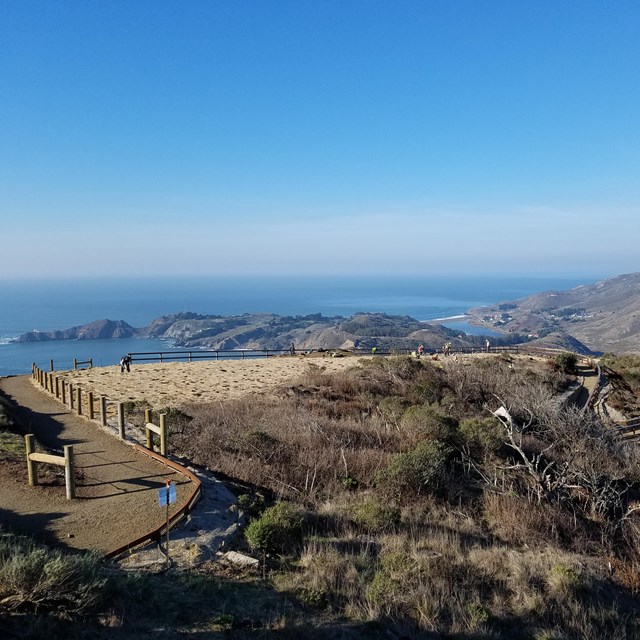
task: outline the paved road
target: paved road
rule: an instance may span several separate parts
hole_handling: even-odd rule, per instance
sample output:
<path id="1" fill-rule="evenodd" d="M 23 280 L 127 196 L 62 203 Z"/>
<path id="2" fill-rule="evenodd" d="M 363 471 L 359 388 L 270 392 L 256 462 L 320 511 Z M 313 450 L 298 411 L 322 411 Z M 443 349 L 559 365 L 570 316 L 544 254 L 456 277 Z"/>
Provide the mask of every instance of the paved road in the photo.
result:
<path id="1" fill-rule="evenodd" d="M 102 429 L 98 424 L 73 414 L 43 390 L 32 383 L 30 376 L 0 378 L 0 392 L 14 407 L 16 420 L 26 432 L 32 432 L 42 446 L 62 454 L 63 445 L 73 444 L 76 466 L 77 500 L 67 501 L 63 482 L 49 474 L 50 483 L 36 487 L 28 487 L 26 481 L 26 463 L 12 465 L 3 463 L 0 468 L 0 522 L 17 531 L 37 536 L 48 542 L 79 549 L 96 549 L 106 552 L 140 536 L 163 523 L 166 511 L 157 505 L 157 489 L 164 485 L 167 478 L 176 481 L 178 492 L 177 505 L 189 491 L 189 481 L 163 465 L 137 452 L 133 448 Z"/>

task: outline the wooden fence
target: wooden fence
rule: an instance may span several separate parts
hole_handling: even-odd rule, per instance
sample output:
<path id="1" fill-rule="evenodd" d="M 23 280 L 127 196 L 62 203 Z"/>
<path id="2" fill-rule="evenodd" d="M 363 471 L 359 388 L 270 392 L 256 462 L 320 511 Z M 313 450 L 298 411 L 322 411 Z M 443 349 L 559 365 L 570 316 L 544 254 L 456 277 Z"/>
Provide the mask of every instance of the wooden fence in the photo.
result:
<path id="1" fill-rule="evenodd" d="M 70 500 L 76 497 L 75 484 L 75 477 L 73 445 L 64 445 L 64 456 L 58 456 L 36 452 L 34 445 L 33 434 L 27 434 L 25 437 L 26 459 L 27 464 L 28 482 L 29 486 L 34 486 L 38 485 L 37 463 L 41 463 L 50 464 L 64 467 L 65 473 L 66 499 Z"/>
<path id="2" fill-rule="evenodd" d="M 640 436 L 640 418 L 636 418 L 625 421 L 626 422 L 615 427 L 610 428 L 617 433 L 617 434 L 626 438 L 635 438 Z"/>
<path id="3" fill-rule="evenodd" d="M 386 349 L 375 348 L 375 350 L 355 349 L 315 349 L 311 350 L 299 349 L 253 349 L 231 350 L 208 350 L 139 352 L 132 352 L 128 354 L 134 362 L 158 362 L 212 360 L 251 359 L 268 358 L 286 355 L 309 355 L 313 353 L 322 353 L 338 355 L 366 356 L 373 355 L 379 356 L 400 355 L 409 355 L 416 351 L 411 349 Z M 489 348 L 488 353 L 519 353 L 519 345 L 511 345 L 509 346 L 493 346 Z M 451 347 L 449 353 L 471 354 L 487 352 L 486 347 L 477 347 L 455 348 Z M 444 350 L 433 349 L 424 351 L 424 355 L 442 354 Z"/>
<path id="4" fill-rule="evenodd" d="M 116 406 L 118 436 L 125 440 L 125 412 L 124 403 L 112 401 L 102 394 L 99 398 L 97 415 L 95 409 L 96 402 L 92 392 L 86 392 L 79 386 L 66 381 L 62 375 L 56 375 L 54 371 L 47 372 L 40 369 L 33 362 L 32 369 L 32 379 L 53 396 L 78 414 L 93 420 L 98 419 L 102 426 L 108 426 L 107 416 L 109 404 Z M 197 476 L 182 465 L 168 458 L 168 432 L 166 424 L 166 413 L 159 414 L 159 425 L 152 423 L 152 410 L 145 410 L 146 448 L 134 443 L 136 450 L 149 456 L 176 471 L 190 480 L 193 486 L 192 490 L 169 520 L 169 528 L 173 527 L 189 513 L 202 495 L 201 483 Z M 75 497 L 75 485 L 73 445 L 64 446 L 64 457 L 34 452 L 33 437 L 30 433 L 26 438 L 29 485 L 37 484 L 37 463 L 64 465 L 68 500 Z M 167 525 L 163 524 L 137 538 L 109 551 L 106 557 L 115 557 L 124 552 L 149 541 L 158 539 L 165 530 Z M 154 451 L 153 433 L 160 436 L 160 454 Z"/>
<path id="5" fill-rule="evenodd" d="M 72 412 L 89 419 L 98 421 L 103 427 L 109 427 L 109 414 L 115 415 L 115 427 L 120 439 L 126 439 L 126 418 L 125 403 L 111 400 L 106 395 L 95 396 L 93 392 L 84 390 L 81 386 L 66 380 L 63 374 L 52 371 L 43 371 L 33 362 L 32 367 L 32 377 L 44 390 L 48 392 L 64 405 Z M 151 420 L 151 412 L 149 409 L 145 415 L 145 423 L 144 427 L 147 432 L 151 430 L 160 435 L 160 446 L 163 456 L 167 455 L 168 445 L 167 428 L 165 424 L 165 414 L 160 414 L 160 425 L 154 425 Z M 153 451 L 153 439 L 147 434 L 147 443 Z"/>

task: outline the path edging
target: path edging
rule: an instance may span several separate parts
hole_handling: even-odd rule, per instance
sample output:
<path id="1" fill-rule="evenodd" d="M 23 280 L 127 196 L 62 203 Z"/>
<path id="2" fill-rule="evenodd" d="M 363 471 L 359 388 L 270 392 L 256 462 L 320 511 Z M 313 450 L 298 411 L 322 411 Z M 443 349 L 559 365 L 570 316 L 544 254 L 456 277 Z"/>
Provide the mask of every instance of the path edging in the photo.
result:
<path id="1" fill-rule="evenodd" d="M 187 478 L 193 483 L 194 487 L 191 493 L 182 503 L 178 510 L 169 518 L 169 530 L 173 527 L 185 517 L 191 510 L 201 496 L 201 482 L 196 475 L 180 464 L 155 452 L 149 450 L 138 444 L 132 444 L 134 450 L 141 454 L 152 458 L 176 471 Z M 160 539 L 162 532 L 166 530 L 166 524 L 158 526 L 132 541 L 126 543 L 104 554 L 108 558 L 114 558 L 146 542 Z"/>

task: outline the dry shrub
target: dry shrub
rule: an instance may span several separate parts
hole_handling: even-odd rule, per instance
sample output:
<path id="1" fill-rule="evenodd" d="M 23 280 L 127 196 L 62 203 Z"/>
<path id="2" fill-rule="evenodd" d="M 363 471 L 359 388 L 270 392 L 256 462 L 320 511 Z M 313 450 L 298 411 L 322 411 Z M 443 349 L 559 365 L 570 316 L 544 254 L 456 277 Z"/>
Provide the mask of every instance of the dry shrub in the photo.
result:
<path id="1" fill-rule="evenodd" d="M 314 539 L 307 543 L 300 557 L 300 571 L 292 574 L 280 574 L 274 579 L 280 589 L 302 595 L 307 602 L 312 594 L 316 597 L 317 604 L 324 603 L 331 605 L 339 610 L 348 610 L 353 618 L 362 619 L 366 608 L 364 594 L 373 572 L 373 561 L 369 548 L 363 545 L 337 545 L 334 541 Z M 346 553 L 345 549 L 354 549 L 355 553 Z"/>
<path id="2" fill-rule="evenodd" d="M 297 573 L 277 576 L 278 587 L 297 594 L 304 602 L 329 606 L 336 612 L 358 620 L 383 621 L 385 625 L 401 625 L 410 632 L 408 637 L 420 637 L 426 632 L 445 634 L 486 634 L 491 637 L 520 638 L 582 638 L 586 639 L 634 637 L 635 627 L 632 612 L 638 610 L 637 603 L 626 602 L 624 606 L 629 618 L 619 610 L 619 594 L 606 581 L 603 563 L 543 545 L 519 550 L 485 536 L 471 515 L 457 512 L 431 500 L 429 509 L 416 505 L 403 509 L 401 526 L 377 533 L 364 525 L 360 530 L 352 519 L 347 525 L 342 516 L 357 506 L 357 495 L 348 494 L 321 506 L 324 515 L 337 514 L 342 538 L 316 538 L 307 541 Z"/>
<path id="3" fill-rule="evenodd" d="M 312 499 L 320 492 L 324 495 L 343 490 L 343 483 L 347 479 L 360 486 L 370 485 L 379 469 L 385 466 L 391 454 L 402 444 L 397 431 L 390 429 L 378 418 L 365 421 L 343 418 L 338 422 L 290 399 L 269 400 L 254 398 L 231 401 L 221 404 L 191 406 L 186 409 L 193 417 L 188 427 L 174 438 L 175 447 L 188 458 L 213 470 L 255 485 L 268 488 L 280 496 Z"/>
<path id="4" fill-rule="evenodd" d="M 483 499 L 483 516 L 490 531 L 502 541 L 519 545 L 538 546 L 542 547 L 551 543 L 568 546 L 578 549 L 583 549 L 589 546 L 588 533 L 583 525 L 557 506 L 543 502 L 534 502 L 521 497 L 487 492 Z"/>

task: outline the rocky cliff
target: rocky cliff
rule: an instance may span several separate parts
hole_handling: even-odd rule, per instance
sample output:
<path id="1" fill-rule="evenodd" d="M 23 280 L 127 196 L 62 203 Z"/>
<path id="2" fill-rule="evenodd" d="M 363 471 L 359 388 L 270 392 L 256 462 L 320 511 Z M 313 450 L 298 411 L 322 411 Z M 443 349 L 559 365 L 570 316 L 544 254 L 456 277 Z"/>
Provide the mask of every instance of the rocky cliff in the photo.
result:
<path id="1" fill-rule="evenodd" d="M 137 335 L 137 330 L 127 323 L 121 320 L 115 321 L 104 319 L 92 322 L 88 324 L 67 329 L 47 332 L 34 331 L 23 334 L 16 339 L 16 342 L 34 342 L 54 340 L 87 340 L 121 338 L 127 338 Z"/>

